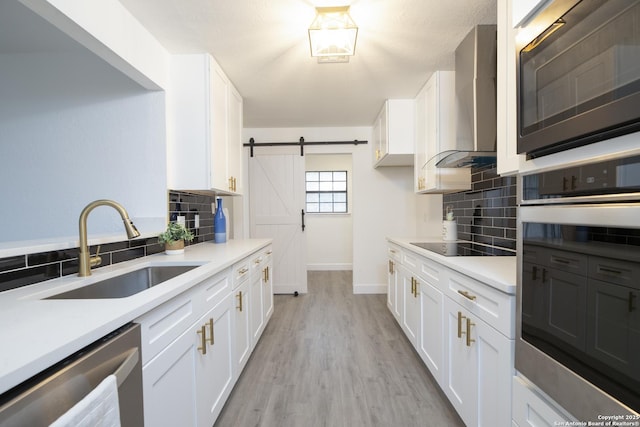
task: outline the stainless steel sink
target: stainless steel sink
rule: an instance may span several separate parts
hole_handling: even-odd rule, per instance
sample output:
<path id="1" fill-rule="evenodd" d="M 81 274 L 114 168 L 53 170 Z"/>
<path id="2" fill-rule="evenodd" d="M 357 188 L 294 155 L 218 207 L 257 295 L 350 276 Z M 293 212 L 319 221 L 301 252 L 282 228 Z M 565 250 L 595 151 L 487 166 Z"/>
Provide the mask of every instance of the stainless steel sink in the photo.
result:
<path id="1" fill-rule="evenodd" d="M 133 295 L 157 285 L 189 271 L 197 267 L 193 265 L 189 266 L 184 266 L 149 266 L 91 284 L 69 291 L 51 296 L 45 299 L 92 299 L 121 298 Z"/>

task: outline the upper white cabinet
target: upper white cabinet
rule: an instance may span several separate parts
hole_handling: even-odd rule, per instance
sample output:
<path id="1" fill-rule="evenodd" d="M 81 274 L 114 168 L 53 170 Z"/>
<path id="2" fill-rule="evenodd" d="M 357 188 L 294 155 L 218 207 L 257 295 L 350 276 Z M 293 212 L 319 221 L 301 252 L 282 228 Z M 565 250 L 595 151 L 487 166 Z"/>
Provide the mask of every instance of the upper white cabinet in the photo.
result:
<path id="1" fill-rule="evenodd" d="M 414 115 L 413 100 L 407 99 L 391 99 L 386 100 L 372 127 L 372 143 L 374 167 L 385 166 L 409 166 L 413 165 L 414 147 L 413 141 L 414 121 Z"/>
<path id="2" fill-rule="evenodd" d="M 179 190 L 213 190 L 226 194 L 241 194 L 242 190 L 241 180 L 242 150 L 241 140 L 243 99 L 211 55 L 203 54 L 195 55 L 177 55 L 172 58 L 171 83 L 168 93 L 168 188 Z"/>
<path id="3" fill-rule="evenodd" d="M 445 151 L 454 150 L 456 145 L 455 108 L 455 75 L 453 71 L 436 71 L 419 92 L 414 101 L 415 117 L 415 162 L 414 166 L 415 182 L 415 191 L 419 193 L 442 193 L 463 191 L 471 188 L 470 168 L 437 168 L 434 162 L 429 162 L 433 157 Z"/>
<path id="4" fill-rule="evenodd" d="M 533 1 L 515 1 L 498 1 L 497 8 L 497 146 L 497 172 L 502 175 L 512 175 L 517 173 L 520 167 L 521 155 L 517 155 L 517 132 L 516 73 L 515 31 L 512 24 L 516 22 L 514 17 L 516 13 L 521 14 L 523 6 Z"/>

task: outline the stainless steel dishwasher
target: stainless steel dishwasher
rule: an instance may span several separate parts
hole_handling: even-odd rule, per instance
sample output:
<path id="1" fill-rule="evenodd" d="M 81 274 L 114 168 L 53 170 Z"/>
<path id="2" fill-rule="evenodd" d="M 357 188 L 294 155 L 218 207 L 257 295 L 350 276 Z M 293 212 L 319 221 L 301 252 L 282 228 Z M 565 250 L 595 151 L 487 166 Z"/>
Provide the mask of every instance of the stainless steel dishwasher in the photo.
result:
<path id="1" fill-rule="evenodd" d="M 114 374 L 117 381 L 121 423 L 122 427 L 143 427 L 142 374 L 140 352 L 140 326 L 132 323 L 120 328 L 0 396 L 0 427 L 32 427 L 47 426 L 80 401 L 109 375 Z"/>

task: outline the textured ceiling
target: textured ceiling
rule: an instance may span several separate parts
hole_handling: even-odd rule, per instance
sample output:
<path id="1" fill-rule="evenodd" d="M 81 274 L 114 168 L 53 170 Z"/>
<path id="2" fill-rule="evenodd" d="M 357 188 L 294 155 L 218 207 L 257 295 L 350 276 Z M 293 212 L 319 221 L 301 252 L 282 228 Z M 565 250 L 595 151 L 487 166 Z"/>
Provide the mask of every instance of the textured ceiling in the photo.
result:
<path id="1" fill-rule="evenodd" d="M 432 72 L 439 69 L 450 70 L 454 68 L 453 53 L 459 42 L 474 25 L 496 23 L 496 0 L 354 0 L 350 2 L 351 14 L 359 29 L 355 56 L 344 64 L 318 64 L 316 58 L 310 58 L 307 30 L 315 15 L 315 7 L 345 4 L 318 0 L 119 0 L 171 53 L 211 52 L 244 98 L 244 127 L 283 127 L 366 126 L 371 124 L 385 98 L 413 98 Z"/>

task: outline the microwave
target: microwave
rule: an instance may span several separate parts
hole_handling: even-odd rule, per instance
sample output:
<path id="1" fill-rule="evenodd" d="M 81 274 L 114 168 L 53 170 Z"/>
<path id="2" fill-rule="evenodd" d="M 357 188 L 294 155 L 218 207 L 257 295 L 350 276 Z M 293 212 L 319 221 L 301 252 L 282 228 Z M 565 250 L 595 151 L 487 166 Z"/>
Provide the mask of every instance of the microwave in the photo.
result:
<path id="1" fill-rule="evenodd" d="M 526 154 L 529 159 L 551 154 L 640 130 L 640 0 L 554 0 L 534 18 L 517 30 L 516 44 L 517 120 L 518 131 L 517 152 Z"/>

